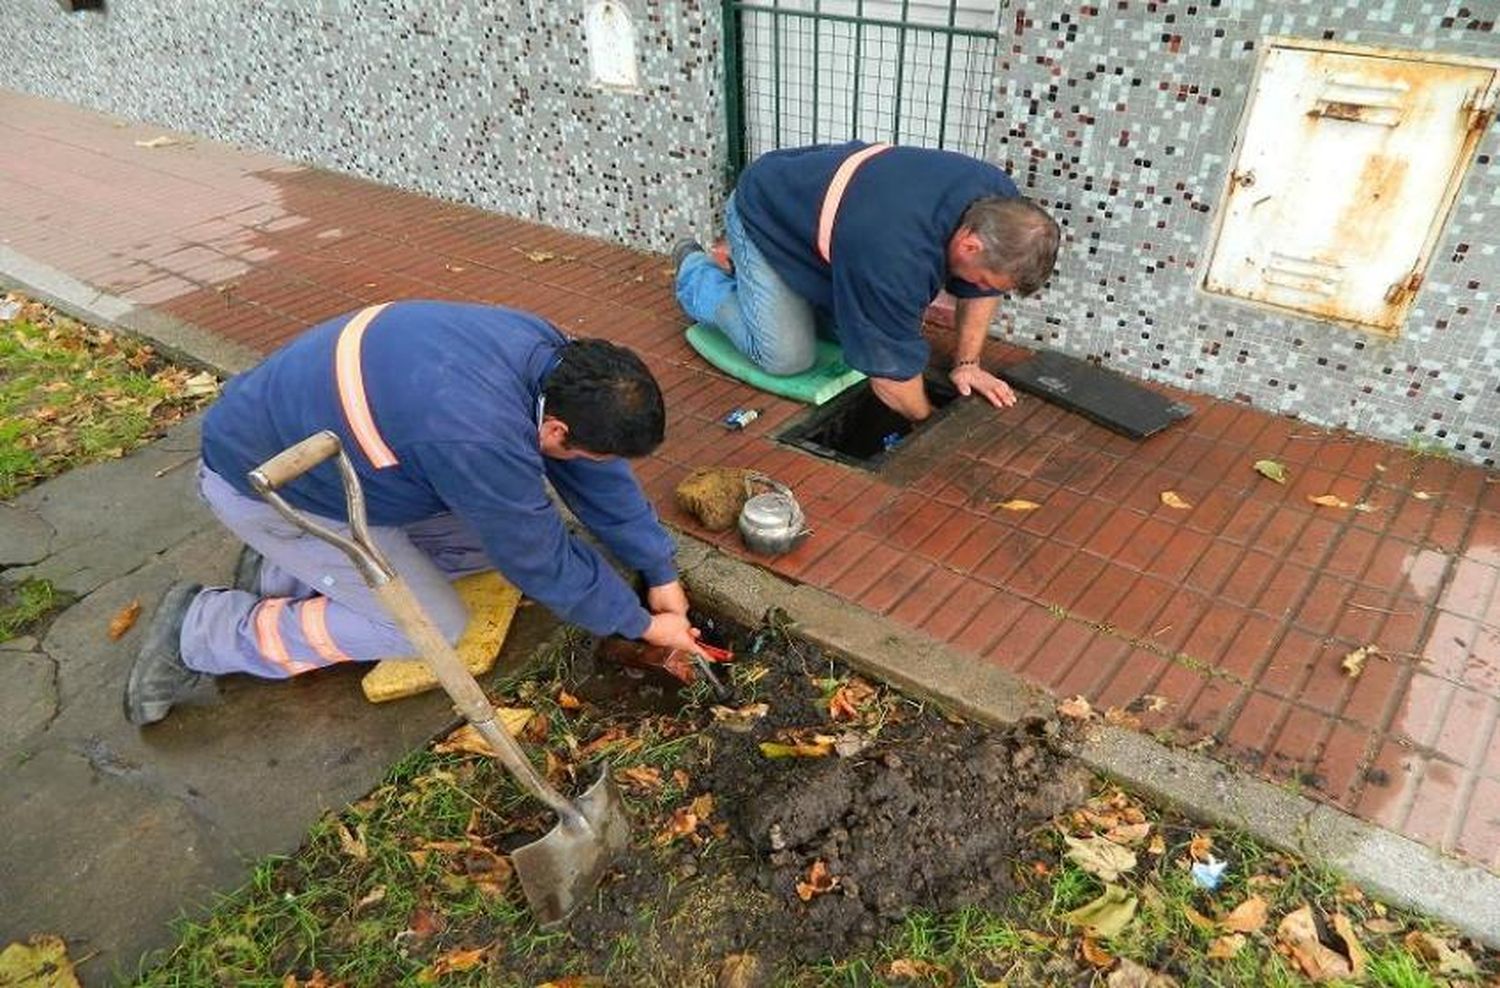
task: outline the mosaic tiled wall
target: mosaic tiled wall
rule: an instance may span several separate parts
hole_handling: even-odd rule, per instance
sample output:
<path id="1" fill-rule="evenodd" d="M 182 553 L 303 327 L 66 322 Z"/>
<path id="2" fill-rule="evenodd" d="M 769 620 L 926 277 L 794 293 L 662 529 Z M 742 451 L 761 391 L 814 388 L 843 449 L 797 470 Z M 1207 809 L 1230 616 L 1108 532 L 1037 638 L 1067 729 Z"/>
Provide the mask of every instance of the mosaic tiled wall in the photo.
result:
<path id="1" fill-rule="evenodd" d="M 1068 239 L 1058 274 L 1045 292 L 1014 307 L 1013 338 L 1097 357 L 1126 372 L 1390 439 L 1451 449 L 1464 458 L 1494 466 L 1500 451 L 1500 126 L 1485 134 L 1400 338 L 1391 339 L 1224 300 L 1198 290 L 1234 140 L 1264 38 L 1281 36 L 1500 59 L 1499 6 L 1491 0 L 1094 0 L 1093 5 L 1057 0 L 1012 0 L 1003 11 L 999 97 L 990 153 L 1066 223 Z"/>
<path id="2" fill-rule="evenodd" d="M 64 13 L 56 0 L 0 1 L 0 84 L 254 148 L 579 232 L 666 250 L 682 232 L 708 224 L 722 195 L 723 122 L 718 72 L 721 31 L 718 0 L 624 0 L 634 22 L 641 87 L 636 93 L 591 85 L 582 0 L 280 0 L 271 3 L 223 0 L 107 0 L 106 12 Z"/>

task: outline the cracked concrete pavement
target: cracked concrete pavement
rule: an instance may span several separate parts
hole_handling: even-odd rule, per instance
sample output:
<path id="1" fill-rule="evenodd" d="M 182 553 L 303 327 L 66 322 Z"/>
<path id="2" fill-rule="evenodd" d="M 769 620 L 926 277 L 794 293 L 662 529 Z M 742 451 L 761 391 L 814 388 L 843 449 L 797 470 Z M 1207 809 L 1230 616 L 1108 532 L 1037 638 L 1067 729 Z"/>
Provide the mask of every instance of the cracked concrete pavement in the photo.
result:
<path id="1" fill-rule="evenodd" d="M 144 952 L 173 943 L 170 920 L 194 914 L 247 879 L 254 859 L 295 849 L 318 816 L 369 791 L 396 760 L 457 720 L 440 692 L 374 707 L 358 691 L 359 668 L 338 669 L 279 683 L 227 676 L 158 725 L 138 730 L 122 716 L 122 684 L 156 602 L 174 578 L 227 583 L 239 544 L 219 527 L 193 491 L 198 421 L 192 419 L 156 443 L 125 458 L 77 469 L 0 506 L 0 581 L 46 578 L 78 598 L 39 635 L 0 643 L 0 792 L 0 944 L 47 931 L 66 937 L 86 984 L 134 971 Z M 518 616 L 499 669 L 522 663 L 555 627 L 541 608 L 526 608 Z M 106 634 L 112 616 L 138 599 L 141 619 L 117 642 Z"/>

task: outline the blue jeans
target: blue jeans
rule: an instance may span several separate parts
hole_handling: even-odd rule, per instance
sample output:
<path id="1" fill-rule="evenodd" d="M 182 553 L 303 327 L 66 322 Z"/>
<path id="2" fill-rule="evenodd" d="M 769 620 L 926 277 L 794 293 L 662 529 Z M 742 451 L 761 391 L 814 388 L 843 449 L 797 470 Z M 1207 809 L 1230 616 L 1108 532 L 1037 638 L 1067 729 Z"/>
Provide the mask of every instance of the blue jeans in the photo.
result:
<path id="1" fill-rule="evenodd" d="M 676 296 L 683 310 L 696 321 L 718 327 L 738 350 L 768 373 L 781 376 L 797 374 L 809 369 L 815 361 L 819 318 L 813 306 L 792 291 L 749 238 L 731 194 L 725 208 L 726 234 L 735 271 L 733 277 L 715 265 L 705 252 L 688 255 L 679 270 L 675 287 Z"/>

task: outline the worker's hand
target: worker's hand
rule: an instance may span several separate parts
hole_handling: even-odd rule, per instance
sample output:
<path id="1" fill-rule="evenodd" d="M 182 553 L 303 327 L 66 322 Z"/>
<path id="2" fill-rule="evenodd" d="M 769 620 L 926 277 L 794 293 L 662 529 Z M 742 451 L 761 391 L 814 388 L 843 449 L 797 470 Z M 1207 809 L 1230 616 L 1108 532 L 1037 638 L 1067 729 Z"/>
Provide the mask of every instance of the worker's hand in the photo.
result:
<path id="1" fill-rule="evenodd" d="M 679 581 L 675 581 L 650 588 L 647 595 L 647 605 L 652 614 L 673 613 L 686 616 L 689 609 L 689 602 Z"/>
<path id="2" fill-rule="evenodd" d="M 672 612 L 654 613 L 642 639 L 653 645 L 682 650 L 689 653 L 698 651 L 699 630 L 691 626 L 686 616 Z"/>
<path id="3" fill-rule="evenodd" d="M 967 396 L 973 393 L 982 396 L 997 408 L 1008 408 L 1015 404 L 1016 396 L 1008 384 L 984 370 L 976 364 L 963 364 L 954 368 L 950 373 L 950 377 L 960 395 Z"/>

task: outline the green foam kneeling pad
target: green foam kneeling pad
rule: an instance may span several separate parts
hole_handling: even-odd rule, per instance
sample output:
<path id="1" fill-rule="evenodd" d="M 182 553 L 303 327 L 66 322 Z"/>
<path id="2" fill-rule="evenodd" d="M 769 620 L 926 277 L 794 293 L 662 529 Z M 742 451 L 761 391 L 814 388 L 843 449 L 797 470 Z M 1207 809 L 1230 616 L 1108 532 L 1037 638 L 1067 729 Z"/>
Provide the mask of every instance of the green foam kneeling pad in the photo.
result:
<path id="1" fill-rule="evenodd" d="M 689 344 L 710 363 L 720 370 L 760 390 L 805 403 L 820 405 L 865 379 L 865 375 L 844 363 L 840 347 L 835 342 L 819 339 L 816 344 L 816 356 L 813 366 L 800 374 L 786 376 L 772 375 L 756 365 L 736 348 L 719 329 L 697 322 L 685 332 Z"/>

